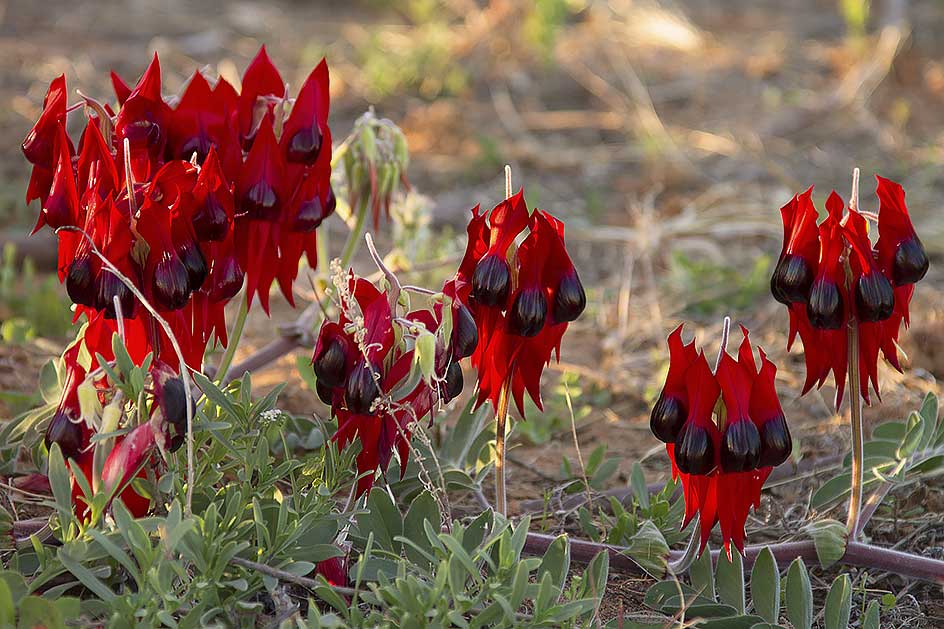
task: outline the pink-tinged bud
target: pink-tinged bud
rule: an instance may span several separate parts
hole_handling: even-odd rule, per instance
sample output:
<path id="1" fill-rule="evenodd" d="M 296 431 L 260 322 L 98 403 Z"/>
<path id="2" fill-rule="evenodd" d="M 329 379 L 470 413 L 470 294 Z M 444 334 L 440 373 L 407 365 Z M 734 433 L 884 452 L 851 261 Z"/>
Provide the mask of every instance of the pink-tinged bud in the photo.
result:
<path id="1" fill-rule="evenodd" d="M 106 460 L 102 472 L 102 480 L 105 491 L 112 491 L 129 483 L 149 458 L 156 445 L 155 437 L 152 427 L 148 422 L 137 427 L 119 441 L 118 441 Z"/>

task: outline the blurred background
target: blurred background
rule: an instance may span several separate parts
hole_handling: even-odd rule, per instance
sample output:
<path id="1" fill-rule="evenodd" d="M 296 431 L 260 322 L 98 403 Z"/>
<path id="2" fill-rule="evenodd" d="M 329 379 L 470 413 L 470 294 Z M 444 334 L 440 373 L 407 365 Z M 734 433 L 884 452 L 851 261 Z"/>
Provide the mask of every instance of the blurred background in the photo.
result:
<path id="1" fill-rule="evenodd" d="M 805 373 L 800 352 L 785 353 L 786 312 L 769 297 L 768 278 L 781 246 L 779 207 L 813 183 L 818 207 L 833 188 L 848 199 L 852 167 L 863 169 L 862 206 L 877 211 L 873 172 L 903 183 L 915 224 L 932 257 L 932 271 L 917 291 L 911 331 L 902 336 L 910 368 L 904 376 L 882 367 L 883 405 L 869 413 L 870 421 L 903 416 L 944 376 L 944 274 L 940 270 L 944 225 L 940 201 L 944 184 L 944 4 L 939 0 L 686 0 L 404 0 L 184 2 L 180 0 L 44 1 L 14 0 L 0 3 L 0 238 L 5 247 L 0 269 L 0 416 L 19 410 L 34 397 L 38 364 L 61 351 L 70 330 L 64 292 L 53 278 L 49 233 L 26 238 L 39 208 L 23 206 L 29 169 L 18 146 L 38 115 L 49 80 L 65 71 L 71 88 L 110 99 L 109 69 L 134 82 L 156 51 L 160 54 L 166 93 L 179 91 L 195 68 L 205 67 L 235 83 L 262 43 L 293 87 L 325 55 L 331 70 L 333 136 L 340 142 L 368 106 L 400 125 L 410 141 L 413 194 L 395 208 L 398 226 L 380 226 L 381 247 L 401 249 L 404 269 L 432 285 L 453 272 L 470 207 L 494 205 L 503 195 L 502 166 L 511 163 L 515 188 L 524 184 L 529 204 L 548 209 L 566 220 L 568 242 L 589 292 L 590 307 L 565 343 L 562 364 L 547 377 L 548 414 L 520 424 L 512 495 L 527 496 L 561 477 L 561 461 L 573 455 L 563 385 L 575 396 L 581 445 L 589 450 L 607 442 L 623 479 L 633 461 L 659 451 L 646 420 L 665 368 L 664 336 L 682 320 L 712 354 L 725 313 L 754 330 L 753 338 L 780 362 L 779 387 L 804 453 L 836 452 L 848 439 L 831 407 L 832 388 L 798 397 Z M 282 405 L 299 414 L 323 411 L 296 376 L 291 356 L 257 380 L 292 381 Z M 274 327 L 260 313 L 251 324 L 245 353 L 271 340 Z M 343 241 L 345 227 L 337 220 L 325 232 L 334 253 Z M 666 473 L 658 455 L 647 465 L 654 475 Z M 284 306 L 272 314 L 277 322 L 294 317 Z M 363 259 L 359 271 L 374 271 Z"/>

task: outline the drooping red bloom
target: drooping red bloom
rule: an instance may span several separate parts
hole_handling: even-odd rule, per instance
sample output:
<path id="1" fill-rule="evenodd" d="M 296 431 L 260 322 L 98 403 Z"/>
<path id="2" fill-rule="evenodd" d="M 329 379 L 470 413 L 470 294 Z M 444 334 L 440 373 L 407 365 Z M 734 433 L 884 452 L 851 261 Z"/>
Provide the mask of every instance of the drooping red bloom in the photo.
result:
<path id="1" fill-rule="evenodd" d="M 729 553 L 731 543 L 743 553 L 745 522 L 751 508 L 759 506 L 760 492 L 772 468 L 786 461 L 792 448 L 792 441 L 775 389 L 776 368 L 760 349 L 761 369 L 757 370 L 747 330 L 742 327 L 744 336 L 736 359 L 723 351 L 716 372 L 712 373 L 704 353 L 696 350 L 694 340 L 688 344 L 681 342 L 682 325 L 669 336 L 670 366 L 662 392 L 651 413 L 650 426 L 654 434 L 665 443 L 674 475 L 682 484 L 686 508 L 684 528 L 697 513 L 700 517 L 701 547 L 705 545 L 715 524 L 720 523 L 723 542 Z M 722 400 L 722 412 L 717 407 L 719 394 Z"/>
<path id="2" fill-rule="evenodd" d="M 536 210 L 529 215 L 522 190 L 488 212 L 481 212 L 478 206 L 472 210 L 466 252 L 450 288 L 459 302 L 468 307 L 477 326 L 479 342 L 471 360 L 479 375 L 479 405 L 488 399 L 497 406 L 502 387 L 507 381 L 519 411 L 523 415 L 524 393 L 528 393 L 539 408 L 543 408 L 540 391 L 541 374 L 555 352 L 559 355 L 561 341 L 569 323 L 581 315 L 586 303 L 584 290 L 564 244 L 563 223 L 544 211 Z M 526 229 L 528 233 L 517 247 L 515 242 Z"/>
<path id="3" fill-rule="evenodd" d="M 832 191 L 826 203 L 827 217 L 816 227 L 817 214 L 811 199 L 812 188 L 794 198 L 781 209 L 784 228 L 784 245 L 771 281 L 772 293 L 777 300 L 788 306 L 790 319 L 789 350 L 798 334 L 803 342 L 807 368 L 804 394 L 814 386 L 822 387 L 831 371 L 837 387 L 836 406 L 841 404 L 846 381 L 848 355 L 847 346 L 849 326 L 858 326 L 860 390 L 865 402 L 870 403 L 870 386 L 878 394 L 877 367 L 879 351 L 891 365 L 901 371 L 896 345 L 902 322 L 908 325 L 908 308 L 915 285 L 928 272 L 928 258 L 909 218 L 901 186 L 878 176 L 879 215 L 878 222 L 879 239 L 874 248 L 870 242 L 866 217 L 853 208 L 847 210 L 840 196 Z"/>

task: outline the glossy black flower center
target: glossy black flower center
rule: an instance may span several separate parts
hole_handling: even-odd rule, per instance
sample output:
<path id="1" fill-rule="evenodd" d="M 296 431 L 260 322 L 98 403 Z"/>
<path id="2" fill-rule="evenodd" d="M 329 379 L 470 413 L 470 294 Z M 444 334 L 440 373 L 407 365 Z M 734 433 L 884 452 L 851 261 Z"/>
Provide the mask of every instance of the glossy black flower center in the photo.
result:
<path id="1" fill-rule="evenodd" d="M 131 291 L 119 278 L 109 271 L 101 269 L 96 279 L 96 309 L 104 311 L 106 319 L 117 319 L 115 300 L 117 296 L 123 317 L 132 317 L 134 313 L 135 298 Z"/>
<path id="2" fill-rule="evenodd" d="M 191 291 L 198 290 L 203 284 L 207 276 L 208 272 L 206 261 L 201 251 L 196 242 L 188 241 L 177 249 L 177 254 L 187 271 L 189 283 L 189 287 Z"/>
<path id="3" fill-rule="evenodd" d="M 457 360 L 471 356 L 474 352 L 478 343 L 478 330 L 474 319 L 469 309 L 464 305 L 460 304 L 454 311 L 453 326 L 453 357 Z"/>
<path id="4" fill-rule="evenodd" d="M 761 454 L 758 467 L 775 467 L 785 462 L 791 454 L 793 446 L 790 433 L 783 415 L 767 420 L 760 429 L 761 447 Z"/>
<path id="5" fill-rule="evenodd" d="M 661 395 L 651 411 L 650 420 L 650 428 L 654 435 L 660 440 L 666 443 L 675 443 L 678 436 L 685 422 L 687 415 L 687 410 L 683 402 L 674 396 Z"/>
<path id="6" fill-rule="evenodd" d="M 866 322 L 877 322 L 886 320 L 892 315 L 894 308 L 894 292 L 891 284 L 885 276 L 876 270 L 859 278 L 856 285 L 855 296 L 856 310 L 860 320 Z"/>
<path id="7" fill-rule="evenodd" d="M 323 382 L 330 387 L 338 387 L 343 385 L 346 377 L 347 354 L 344 343 L 340 339 L 334 338 L 324 346 L 314 361 L 313 366 L 315 374 L 319 381 Z"/>
<path id="8" fill-rule="evenodd" d="M 916 283 L 925 276 L 929 268 L 929 260 L 922 243 L 916 235 L 901 242 L 895 254 L 892 272 L 895 284 L 899 286 Z"/>
<path id="9" fill-rule="evenodd" d="M 759 432 L 754 423 L 747 418 L 729 423 L 726 427 L 722 438 L 720 458 L 721 467 L 726 472 L 741 472 L 756 469 L 761 453 L 761 440 Z"/>
<path id="10" fill-rule="evenodd" d="M 241 208 L 250 218 L 261 220 L 273 221 L 278 218 L 279 204 L 278 196 L 272 186 L 264 180 L 260 180 L 251 186 L 246 192 L 242 199 Z"/>
<path id="11" fill-rule="evenodd" d="M 181 430 L 186 430 L 187 409 L 185 388 L 181 378 L 177 377 L 167 378 L 161 390 L 161 408 L 165 420 L 175 425 Z M 193 415 L 196 415 L 195 400 L 192 406 Z"/>
<path id="12" fill-rule="evenodd" d="M 694 424 L 688 423 L 683 426 L 676 440 L 674 453 L 677 466 L 683 473 L 695 475 L 705 475 L 711 472 L 716 466 L 714 447 L 707 429 Z"/>
<path id="13" fill-rule="evenodd" d="M 82 440 L 82 427 L 77 423 L 73 422 L 65 412 L 58 410 L 51 419 L 44 438 L 47 449 L 54 443 L 58 444 L 65 458 L 77 458 L 83 445 Z"/>
<path id="14" fill-rule="evenodd" d="M 187 269 L 178 257 L 172 254 L 164 254 L 155 266 L 152 283 L 152 289 L 155 299 L 162 308 L 169 310 L 176 310 L 181 308 L 186 304 L 190 294 L 189 285 L 190 278 Z"/>
<path id="15" fill-rule="evenodd" d="M 351 412 L 357 414 L 365 414 L 369 413 L 372 405 L 379 395 L 379 389 L 369 366 L 362 360 L 357 363 L 348 376 L 345 391 L 345 403 Z"/>
<path id="16" fill-rule="evenodd" d="M 815 282 L 812 287 L 807 305 L 807 314 L 812 327 L 819 329 L 840 329 L 844 323 L 842 297 L 836 284 L 824 278 Z"/>
<path id="17" fill-rule="evenodd" d="M 793 303 L 807 303 L 814 276 L 810 266 L 804 258 L 795 254 L 786 254 L 778 263 L 771 278 L 771 291 L 775 299 L 782 304 L 789 305 Z"/>
<path id="18" fill-rule="evenodd" d="M 568 322 L 576 320 L 586 307 L 586 293 L 575 270 L 572 274 L 568 274 L 563 277 L 556 292 L 554 302 L 554 319 L 558 322 Z"/>
<path id="19" fill-rule="evenodd" d="M 317 160 L 322 144 L 322 134 L 316 123 L 312 127 L 300 129 L 291 138 L 287 151 L 286 157 L 289 162 L 296 163 L 312 164 Z"/>
<path id="20" fill-rule="evenodd" d="M 489 307 L 504 306 L 507 301 L 511 286 L 511 274 L 506 259 L 494 254 L 485 257 L 478 263 L 473 274 L 472 283 L 472 295 L 478 303 Z"/>
<path id="21" fill-rule="evenodd" d="M 315 196 L 300 203 L 297 213 L 293 220 L 291 230 L 297 233 L 310 232 L 315 230 L 320 226 L 326 215 L 323 205 L 319 196 Z"/>
<path id="22" fill-rule="evenodd" d="M 230 299 L 238 293 L 242 286 L 244 277 L 244 273 L 239 265 L 237 260 L 231 255 L 220 261 L 215 262 L 209 294 L 211 299 L 216 302 L 223 301 Z"/>
<path id="23" fill-rule="evenodd" d="M 547 301 L 543 292 L 539 287 L 530 287 L 517 292 L 510 313 L 509 323 L 511 332 L 519 336 L 528 337 L 533 337 L 540 333 L 544 326 L 547 314 Z"/>
<path id="24" fill-rule="evenodd" d="M 95 277 L 91 257 L 87 254 L 81 254 L 73 260 L 68 269 L 66 279 L 66 289 L 71 300 L 77 304 L 95 307 L 96 297 L 94 282 Z"/>
<path id="25" fill-rule="evenodd" d="M 463 388 L 464 382 L 463 374 L 460 366 L 457 361 L 452 361 L 447 368 L 444 379 L 440 387 L 440 396 L 444 404 L 456 398 L 461 392 Z"/>
<path id="26" fill-rule="evenodd" d="M 224 239 L 228 232 L 228 217 L 225 210 L 213 192 L 208 192 L 203 203 L 197 209 L 194 213 L 192 221 L 195 234 L 200 241 L 219 241 Z"/>
<path id="27" fill-rule="evenodd" d="M 316 383 L 316 392 L 320 400 L 330 407 L 333 403 L 333 388 L 319 379 Z"/>

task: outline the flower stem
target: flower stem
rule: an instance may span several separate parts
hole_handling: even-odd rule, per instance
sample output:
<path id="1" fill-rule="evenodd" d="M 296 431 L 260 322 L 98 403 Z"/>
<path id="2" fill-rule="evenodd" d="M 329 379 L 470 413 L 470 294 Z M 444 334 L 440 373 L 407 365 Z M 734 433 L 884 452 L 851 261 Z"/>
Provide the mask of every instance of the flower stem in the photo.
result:
<path id="1" fill-rule="evenodd" d="M 369 197 L 360 201 L 356 210 L 355 222 L 351 229 L 351 231 L 342 253 L 341 262 L 342 269 L 349 266 L 365 232 L 369 205 Z"/>
<path id="2" fill-rule="evenodd" d="M 505 462 L 506 428 L 510 398 L 510 376 L 503 384 L 499 394 L 498 405 L 496 413 L 496 450 L 495 473 L 496 503 L 496 509 L 499 514 L 506 515 L 507 508 L 505 476 Z"/>
<path id="3" fill-rule="evenodd" d="M 863 463 L 864 455 L 862 410 L 860 384 L 859 347 L 859 327 L 855 315 L 851 313 L 847 326 L 847 360 L 848 384 L 850 392 L 850 422 L 852 441 L 851 486 L 849 509 L 847 519 L 847 528 L 850 540 L 854 540 L 859 532 L 859 521 L 863 490 Z M 850 212 L 856 212 L 858 207 L 859 168 L 854 168 L 853 173 L 853 180 L 849 206 Z M 847 259 L 846 266 L 847 292 L 851 294 L 853 287 L 851 268 Z"/>
<path id="4" fill-rule="evenodd" d="M 225 382 L 226 377 L 234 359 L 236 349 L 240 341 L 248 314 L 248 297 L 244 297 L 240 301 L 237 317 L 234 323 L 227 340 L 227 346 L 216 373 L 216 381 L 221 385 Z"/>

